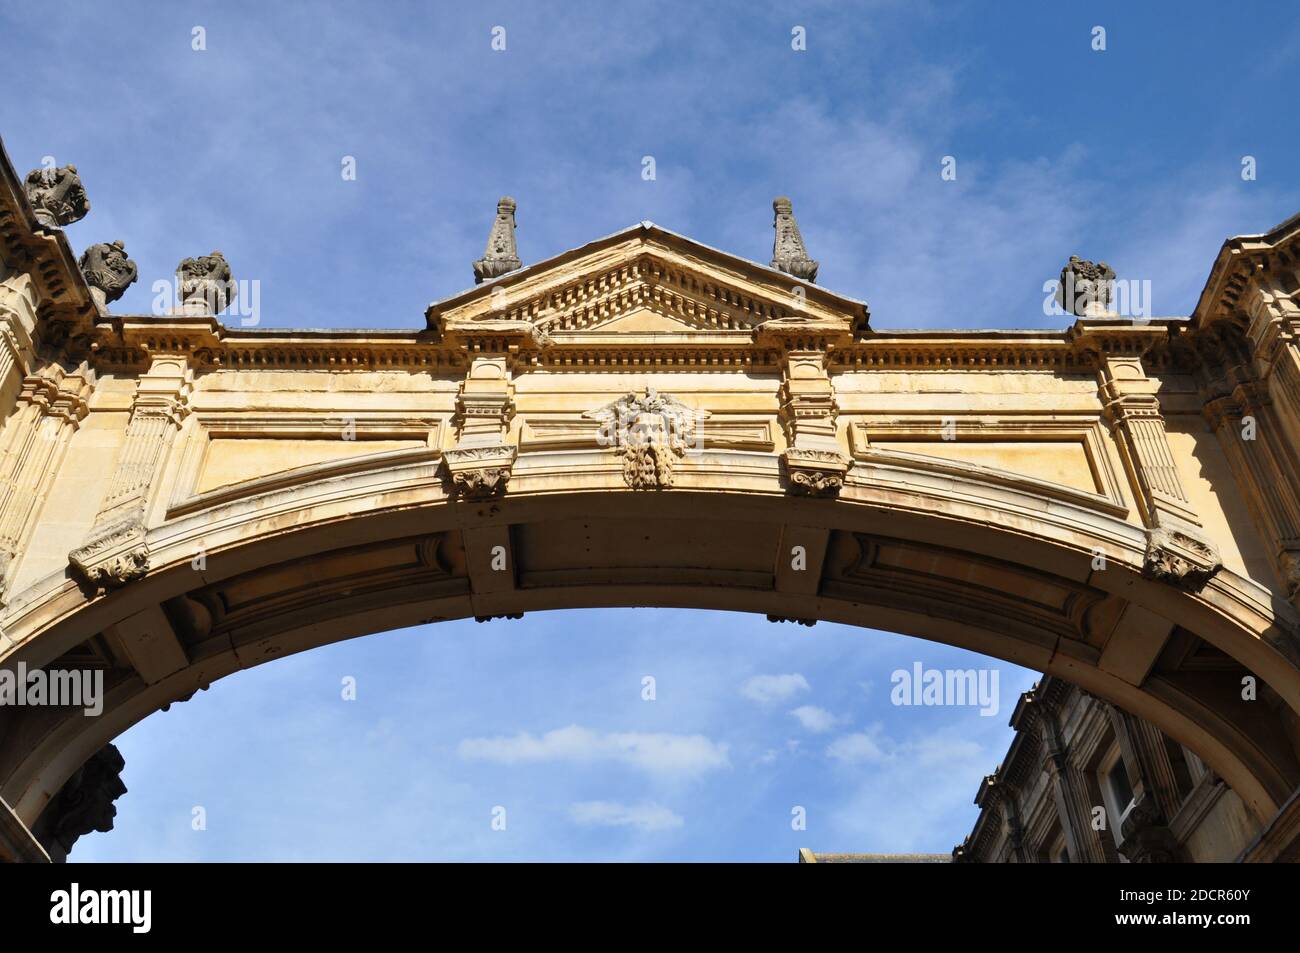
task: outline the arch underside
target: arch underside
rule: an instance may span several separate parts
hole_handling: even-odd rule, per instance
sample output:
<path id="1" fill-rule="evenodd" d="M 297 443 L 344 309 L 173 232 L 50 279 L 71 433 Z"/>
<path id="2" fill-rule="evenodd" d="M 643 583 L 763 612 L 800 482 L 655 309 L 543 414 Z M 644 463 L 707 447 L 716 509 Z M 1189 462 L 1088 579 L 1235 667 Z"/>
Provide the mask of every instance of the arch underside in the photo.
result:
<path id="1" fill-rule="evenodd" d="M 1259 586 L 1223 568 L 1197 593 L 1142 574 L 1146 537 L 1140 526 L 1072 503 L 954 476 L 939 480 L 901 468 L 862 466 L 851 471 L 838 499 L 796 498 L 785 490 L 775 456 L 717 451 L 683 462 L 673 489 L 629 490 L 611 451 L 530 453 L 519 457 L 506 495 L 480 502 L 449 497 L 436 461 L 415 461 L 244 494 L 232 493 L 206 507 L 169 512 L 148 534 L 149 574 L 109 593 L 96 593 L 69 573 L 51 574 L 13 597 L 5 609 L 2 662 L 106 668 L 106 712 L 95 719 L 57 709 L 30 712 L 0 739 L 0 795 L 30 824 L 74 769 L 106 742 L 142 718 L 238 670 L 341 639 L 429 622 L 577 607 L 660 606 L 756 612 L 780 619 L 837 622 L 947 643 L 1060 677 L 1148 721 L 1192 750 L 1227 781 L 1262 821 L 1270 818 L 1300 782 L 1300 766 L 1268 703 L 1300 709 L 1292 608 Z M 1242 702 L 1240 679 L 1253 672 L 1267 684 L 1265 705 Z M 807 554 L 807 569 L 791 566 L 795 546 Z"/>

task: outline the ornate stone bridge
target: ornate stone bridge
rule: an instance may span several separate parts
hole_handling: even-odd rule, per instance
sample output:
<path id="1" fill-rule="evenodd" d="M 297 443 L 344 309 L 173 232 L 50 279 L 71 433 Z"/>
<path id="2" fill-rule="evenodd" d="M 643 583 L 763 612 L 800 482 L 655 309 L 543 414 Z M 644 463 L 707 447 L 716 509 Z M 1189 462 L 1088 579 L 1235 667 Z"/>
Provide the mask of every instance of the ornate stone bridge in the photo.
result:
<path id="1" fill-rule="evenodd" d="M 49 170 L 21 182 L 5 156 L 0 164 L 0 664 L 103 671 L 107 698 L 98 718 L 67 707 L 0 708 L 0 795 L 27 827 L 74 835 L 106 820 L 69 813 L 67 780 L 129 725 L 241 669 L 340 639 L 419 623 L 588 606 L 680 606 L 764 613 L 775 622 L 829 620 L 946 642 L 1061 677 L 1147 721 L 1196 752 L 1251 808 L 1264 831 L 1254 859 L 1288 856 L 1300 830 L 1300 637 L 1300 362 L 1296 218 L 1269 233 L 1226 242 L 1191 317 L 1132 321 L 1109 312 L 1105 266 L 1074 260 L 1065 268 L 1069 327 L 1058 331 L 876 331 L 864 304 L 820 287 L 787 201 L 777 200 L 775 256 L 769 268 L 702 245 L 647 222 L 523 268 L 514 247 L 512 200 L 502 200 L 475 287 L 430 305 L 422 321 L 398 330 L 285 330 L 226 326 L 215 316 L 236 289 L 221 253 L 186 260 L 179 273 L 180 303 L 165 315 L 108 313 L 134 272 L 121 245 L 95 245 L 78 260 L 59 227 L 86 211 L 74 170 Z"/>

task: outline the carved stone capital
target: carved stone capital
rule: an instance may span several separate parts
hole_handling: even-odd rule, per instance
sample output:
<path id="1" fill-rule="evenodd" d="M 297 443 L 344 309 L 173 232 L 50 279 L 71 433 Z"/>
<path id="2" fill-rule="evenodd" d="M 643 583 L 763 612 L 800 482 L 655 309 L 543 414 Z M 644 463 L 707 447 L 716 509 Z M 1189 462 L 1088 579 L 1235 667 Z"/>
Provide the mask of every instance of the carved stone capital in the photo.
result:
<path id="1" fill-rule="evenodd" d="M 60 168 L 43 167 L 29 172 L 24 183 L 25 192 L 39 222 L 48 227 L 62 227 L 80 220 L 85 217 L 91 206 L 75 166 L 68 165 Z"/>
<path id="2" fill-rule="evenodd" d="M 513 463 L 517 455 L 517 446 L 503 445 L 463 448 L 443 451 L 443 466 L 451 482 L 453 491 L 464 499 L 473 500 L 489 499 L 504 494 L 510 477 Z"/>
<path id="3" fill-rule="evenodd" d="M 1146 577 L 1166 581 L 1193 592 L 1199 591 L 1222 565 L 1219 554 L 1215 546 L 1207 540 L 1184 530 L 1158 527 L 1148 531 L 1143 573 Z"/>
<path id="4" fill-rule="evenodd" d="M 848 457 L 836 451 L 789 448 L 781 455 L 790 483 L 790 489 L 793 494 L 820 497 L 831 497 L 839 494 L 851 462 Z"/>
<path id="5" fill-rule="evenodd" d="M 149 552 L 146 539 L 146 530 L 138 513 L 121 520 L 95 532 L 91 539 L 70 553 L 69 560 L 74 570 L 89 584 L 99 590 L 112 590 L 144 576 L 149 570 Z"/>

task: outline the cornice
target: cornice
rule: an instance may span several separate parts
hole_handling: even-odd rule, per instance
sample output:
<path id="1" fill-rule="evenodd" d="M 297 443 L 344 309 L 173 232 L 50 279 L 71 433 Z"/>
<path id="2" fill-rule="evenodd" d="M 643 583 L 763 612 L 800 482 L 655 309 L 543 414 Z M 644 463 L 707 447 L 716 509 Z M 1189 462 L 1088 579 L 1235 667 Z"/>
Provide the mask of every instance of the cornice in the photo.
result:
<path id="1" fill-rule="evenodd" d="M 1243 294 L 1256 274 L 1280 267 L 1295 269 L 1297 261 L 1296 245 L 1300 243 L 1300 214 L 1296 214 L 1265 233 L 1232 237 L 1224 242 L 1214 262 L 1191 319 L 1194 328 L 1199 329 L 1221 320 L 1234 320 L 1241 310 Z"/>
<path id="2" fill-rule="evenodd" d="M 666 366 L 713 370 L 770 366 L 772 347 L 809 346 L 830 350 L 833 369 L 1092 371 L 1101 357 L 1136 355 L 1153 368 L 1191 369 L 1218 346 L 1210 329 L 1226 322 L 1244 329 L 1270 308 L 1294 317 L 1295 284 L 1300 276 L 1300 218 L 1298 214 L 1263 234 L 1232 237 L 1222 245 L 1192 317 L 1133 321 L 1084 318 L 1063 331 L 873 331 L 866 304 L 761 264 L 721 251 L 646 221 L 430 304 L 424 331 L 347 332 L 328 330 L 275 331 L 275 341 L 206 319 L 210 340 L 196 327 L 189 327 L 162 346 L 193 354 L 198 366 L 308 369 L 318 367 L 400 368 L 457 367 L 468 353 L 500 343 L 468 325 L 477 321 L 527 323 L 535 329 L 535 340 L 505 344 L 529 366 L 550 370 Z M 37 343 L 65 360 L 80 360 L 89 346 L 98 365 L 133 369 L 159 349 L 155 340 L 181 323 L 177 316 L 100 316 L 64 232 L 38 223 L 20 179 L 0 141 L 0 252 L 13 267 L 31 275 L 39 301 Z M 601 326 L 633 311 L 648 311 L 681 324 L 682 332 L 600 331 Z M 819 329 L 817 337 L 779 341 L 762 326 L 802 320 Z M 1282 331 L 1269 325 L 1251 336 L 1262 345 L 1298 330 L 1293 320 Z M 124 332 L 125 325 L 154 322 L 153 335 Z M 455 344 L 463 354 L 439 347 Z"/>
<path id="3" fill-rule="evenodd" d="M 40 345 L 55 349 L 67 348 L 70 342 L 80 342 L 93 329 L 98 312 L 65 234 L 61 229 L 48 227 L 39 223 L 27 198 L 24 187 L 3 144 L 0 139 L 0 255 L 15 269 L 30 274 L 37 293 L 38 321 L 36 336 Z M 72 350 L 80 350 L 74 343 Z"/>
<path id="4" fill-rule="evenodd" d="M 1167 347 L 1170 331 L 1184 323 L 1167 320 L 1146 325 L 1109 322 L 1103 327 L 1071 328 L 1060 331 L 894 330 L 853 339 L 844 322 L 784 318 L 739 331 L 626 332 L 566 331 L 547 334 L 530 321 L 449 319 L 441 334 L 411 330 L 231 328 L 210 316 L 116 315 L 97 324 L 89 338 L 93 366 L 123 370 L 145 367 L 157 353 L 189 355 L 195 369 L 423 369 L 460 368 L 476 353 L 496 351 L 515 355 L 518 367 L 553 372 L 671 368 L 704 373 L 778 368 L 785 349 L 827 350 L 832 371 L 877 370 L 1045 371 L 1088 374 L 1096 369 L 1100 355 L 1142 356 L 1148 362 Z"/>

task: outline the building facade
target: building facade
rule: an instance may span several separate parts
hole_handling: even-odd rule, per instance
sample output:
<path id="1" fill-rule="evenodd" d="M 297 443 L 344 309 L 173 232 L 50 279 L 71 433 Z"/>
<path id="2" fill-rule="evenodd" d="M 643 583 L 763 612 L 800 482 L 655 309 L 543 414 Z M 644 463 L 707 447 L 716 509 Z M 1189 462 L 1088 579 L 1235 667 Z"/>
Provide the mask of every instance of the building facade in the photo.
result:
<path id="1" fill-rule="evenodd" d="M 976 799 L 981 813 L 971 833 L 952 853 L 955 862 L 998 863 L 1230 862 L 1247 855 L 1262 826 L 1225 782 L 1192 752 L 1145 722 L 1061 680 L 1048 677 L 1022 696 L 1010 720 L 1017 733 L 1001 765 L 981 783 Z"/>

